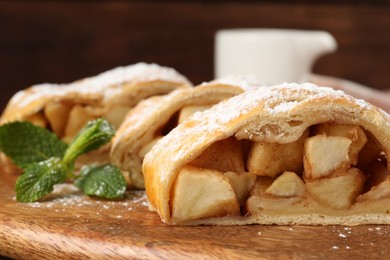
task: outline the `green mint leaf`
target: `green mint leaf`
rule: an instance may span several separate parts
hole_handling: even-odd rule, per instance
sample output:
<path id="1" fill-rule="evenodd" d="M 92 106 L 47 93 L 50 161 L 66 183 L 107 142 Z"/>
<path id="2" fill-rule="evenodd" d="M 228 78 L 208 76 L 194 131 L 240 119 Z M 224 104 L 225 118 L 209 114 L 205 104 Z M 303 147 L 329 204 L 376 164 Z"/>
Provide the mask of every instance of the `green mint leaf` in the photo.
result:
<path id="1" fill-rule="evenodd" d="M 60 158 L 54 158 L 54 157 L 44 161 L 38 162 L 30 164 L 25 168 L 24 172 L 18 179 L 16 183 L 16 197 L 17 201 L 22 202 L 33 202 L 52 191 L 54 185 L 60 183 L 64 182 L 68 170 L 66 166 L 62 163 Z"/>
<path id="2" fill-rule="evenodd" d="M 116 167 L 109 164 L 99 166 L 84 166 L 80 171 L 80 177 L 75 183 L 86 195 L 102 197 L 108 199 L 122 198 L 126 189 L 126 183 L 125 179 L 120 170 Z"/>
<path id="3" fill-rule="evenodd" d="M 23 168 L 27 166 L 28 164 L 41 161 L 46 160 L 52 157 L 61 157 L 64 155 L 67 145 L 61 141 L 52 133 L 48 130 L 42 127 L 36 126 L 29 122 L 13 122 L 0 126 L 0 151 L 1 151 L 11 158 L 14 163 Z"/>
<path id="4" fill-rule="evenodd" d="M 107 121 L 101 118 L 88 122 L 86 126 L 82 129 L 69 146 L 65 153 L 63 160 L 66 163 L 73 163 L 77 157 L 92 150 L 96 149 L 110 141 L 113 136 L 115 132 L 111 124 Z"/>

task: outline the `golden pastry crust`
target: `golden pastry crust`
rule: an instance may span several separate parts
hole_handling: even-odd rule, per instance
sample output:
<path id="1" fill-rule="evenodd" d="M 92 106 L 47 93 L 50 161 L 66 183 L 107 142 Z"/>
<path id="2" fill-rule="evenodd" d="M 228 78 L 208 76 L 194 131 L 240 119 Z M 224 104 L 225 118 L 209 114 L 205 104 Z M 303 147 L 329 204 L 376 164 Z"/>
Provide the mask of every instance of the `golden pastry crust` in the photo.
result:
<path id="1" fill-rule="evenodd" d="M 95 76 L 76 81 L 69 84 L 40 84 L 18 92 L 13 96 L 7 105 L 0 119 L 0 124 L 16 121 L 30 121 L 35 124 L 48 128 L 60 138 L 66 142 L 70 142 L 78 131 L 84 126 L 87 121 L 100 117 L 106 118 L 117 129 L 126 113 L 140 101 L 151 96 L 167 94 L 177 88 L 191 88 L 192 84 L 182 75 L 173 69 L 155 64 L 138 63 L 124 67 L 118 67 Z M 78 166 L 85 163 L 108 163 L 109 144 L 97 150 L 83 156 L 76 162 Z"/>
<path id="2" fill-rule="evenodd" d="M 144 188 L 144 184 L 142 172 L 142 163 L 144 155 L 156 141 L 177 124 L 181 119 L 178 114 L 184 108 L 196 106 L 194 110 L 204 109 L 240 93 L 244 91 L 243 87 L 236 87 L 243 78 L 238 76 L 231 76 L 222 80 L 216 80 L 209 83 L 205 83 L 191 89 L 178 89 L 165 96 L 153 97 L 142 101 L 133 109 L 129 112 L 115 136 L 113 140 L 110 154 L 111 162 L 116 165 L 123 171 L 129 175 L 129 185 L 138 188 Z M 246 89 L 255 87 L 255 81 L 245 86 Z M 169 124 L 174 124 L 170 126 L 165 126 Z"/>
<path id="3" fill-rule="evenodd" d="M 0 119 L 0 124 L 13 121 L 21 121 L 41 110 L 49 101 L 68 101 L 76 104 L 95 105 L 107 109 L 114 104 L 124 104 L 133 106 L 143 99 L 152 95 L 165 94 L 179 87 L 187 87 L 192 85 L 186 78 L 173 69 L 155 64 L 137 63 L 137 64 L 116 68 L 93 77 L 82 79 L 69 84 L 40 84 L 18 92 L 13 96 L 7 105 Z"/>
<path id="4" fill-rule="evenodd" d="M 183 169 L 213 144 L 219 141 L 234 137 L 237 141 L 246 140 L 253 142 L 260 142 L 286 144 L 297 141 L 312 126 L 324 123 L 354 125 L 362 127 L 366 133 L 373 136 L 387 159 L 387 174 L 385 178 L 389 179 L 390 133 L 390 116 L 380 109 L 362 100 L 356 99 L 342 92 L 323 87 L 318 87 L 312 84 L 284 84 L 277 86 L 254 89 L 222 102 L 210 109 L 196 114 L 173 130 L 158 142 L 146 156 L 143 165 L 143 171 L 145 179 L 145 186 L 151 209 L 157 211 L 163 221 L 169 224 L 186 224 L 190 225 L 203 224 L 294 224 L 343 224 L 352 225 L 372 223 L 383 223 L 390 224 L 390 217 L 383 205 L 389 205 L 390 196 L 382 195 L 387 193 L 386 188 L 376 186 L 371 189 L 382 189 L 381 200 L 372 202 L 360 202 L 345 210 L 329 209 L 320 205 L 309 194 L 305 200 L 301 200 L 294 197 L 285 197 L 284 203 L 279 203 L 279 208 L 273 207 L 272 200 L 267 202 L 268 196 L 263 197 L 252 190 L 251 203 L 246 202 L 246 207 L 252 208 L 258 205 L 257 209 L 249 209 L 246 216 L 233 216 L 187 219 L 175 219 L 172 212 L 173 201 L 178 199 L 172 197 L 172 191 L 176 179 Z M 265 185 L 267 177 L 258 177 L 257 184 Z M 347 176 L 361 176 L 358 171 Z M 264 207 L 271 207 L 263 212 L 258 209 Z"/>

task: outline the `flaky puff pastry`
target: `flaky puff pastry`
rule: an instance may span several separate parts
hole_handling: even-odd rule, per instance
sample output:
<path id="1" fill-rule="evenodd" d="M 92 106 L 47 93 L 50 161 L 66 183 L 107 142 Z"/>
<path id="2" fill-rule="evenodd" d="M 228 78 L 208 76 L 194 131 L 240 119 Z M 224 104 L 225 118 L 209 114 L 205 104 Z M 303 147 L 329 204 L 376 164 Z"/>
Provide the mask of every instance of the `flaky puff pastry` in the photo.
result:
<path id="1" fill-rule="evenodd" d="M 390 224 L 390 185 L 389 166 L 390 144 L 390 118 L 387 113 L 364 101 L 356 99 L 340 91 L 308 84 L 283 84 L 278 86 L 267 87 L 250 90 L 218 104 L 210 109 L 193 115 L 156 143 L 144 159 L 143 168 L 145 187 L 151 210 L 157 211 L 163 222 L 172 225 L 197 225 L 201 224 L 224 225 L 265 224 L 301 224 L 320 225 L 341 224 L 348 225 L 371 224 Z"/>
<path id="2" fill-rule="evenodd" d="M 120 168 L 125 175 L 129 187 L 144 189 L 144 181 L 142 171 L 142 163 L 145 155 L 157 141 L 165 135 L 178 124 L 193 113 L 207 109 L 213 105 L 240 93 L 247 89 L 254 88 L 260 83 L 256 78 L 248 76 L 228 76 L 208 83 L 204 83 L 191 89 L 178 89 L 165 96 L 154 97 L 144 100 L 128 113 L 121 126 L 118 130 L 113 140 L 110 153 L 110 158 L 112 163 Z"/>
<path id="3" fill-rule="evenodd" d="M 80 129 L 90 120 L 100 117 L 106 118 L 115 128 L 119 127 L 126 113 L 140 101 L 151 96 L 165 94 L 177 88 L 189 88 L 193 85 L 182 75 L 173 69 L 155 64 L 137 63 L 137 64 L 116 68 L 93 77 L 82 79 L 69 84 L 40 84 L 18 92 L 13 96 L 7 105 L 0 119 L 0 124 L 16 121 L 30 121 L 35 124 L 49 129 L 66 142 L 70 142 Z M 96 162 L 101 163 L 108 162 L 108 153 L 109 145 L 108 145 L 81 158 L 78 163 Z"/>

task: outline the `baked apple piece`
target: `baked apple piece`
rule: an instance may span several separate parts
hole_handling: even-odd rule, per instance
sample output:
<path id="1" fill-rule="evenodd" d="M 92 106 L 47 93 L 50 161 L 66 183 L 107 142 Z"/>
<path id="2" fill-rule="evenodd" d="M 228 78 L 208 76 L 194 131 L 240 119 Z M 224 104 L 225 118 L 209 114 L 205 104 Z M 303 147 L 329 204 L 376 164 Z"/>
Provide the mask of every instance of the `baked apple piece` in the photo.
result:
<path id="1" fill-rule="evenodd" d="M 308 131 L 305 131 L 299 139 L 293 142 L 289 143 L 281 143 L 259 142 L 254 142 L 250 150 L 247 165 L 249 172 L 253 173 L 260 176 L 266 176 L 275 177 L 285 171 L 301 172 L 302 168 L 303 153 L 304 141 L 308 135 Z"/>
<path id="2" fill-rule="evenodd" d="M 31 115 L 27 117 L 26 116 L 26 121 L 28 121 L 37 126 L 39 126 L 45 128 L 48 126 L 48 123 L 45 117 L 42 113 L 38 113 L 36 114 Z"/>
<path id="3" fill-rule="evenodd" d="M 253 216 L 256 220 L 257 216 L 261 216 L 261 222 L 265 224 L 271 224 L 276 222 L 274 221 L 286 221 L 285 215 L 289 216 L 290 219 L 298 210 L 302 215 L 306 213 L 304 210 L 308 208 L 307 197 L 307 190 L 304 183 L 299 175 L 293 172 L 286 171 L 277 178 L 267 177 L 258 177 L 255 186 L 254 186 L 250 195 L 247 199 L 245 204 L 246 216 Z M 284 222 L 284 224 L 294 224 L 290 221 Z M 278 220 L 278 216 L 282 218 L 282 220 Z"/>
<path id="4" fill-rule="evenodd" d="M 201 218 L 218 217 L 229 215 L 240 215 L 240 210 L 239 205 L 234 191 L 228 177 L 224 176 L 222 172 L 214 170 L 191 166 L 186 166 L 179 172 L 178 177 L 173 184 L 171 203 L 172 218 L 177 222 L 192 220 Z"/>
<path id="5" fill-rule="evenodd" d="M 312 179 L 305 179 L 307 189 L 309 192 L 318 202 L 323 204 L 328 207 L 335 209 L 342 209 L 350 207 L 353 203 L 358 195 L 362 192 L 364 186 L 365 176 L 359 169 L 355 168 L 350 168 L 345 171 L 343 170 L 338 173 L 328 177 Z"/>
<path id="6" fill-rule="evenodd" d="M 232 186 L 238 201 L 239 205 L 242 206 L 244 205 L 247 198 L 256 182 L 257 176 L 248 172 L 240 173 L 229 171 L 224 173 L 224 174 L 229 180 Z"/>
<path id="7" fill-rule="evenodd" d="M 326 176 L 338 169 L 348 167 L 351 163 L 348 155 L 349 153 L 349 148 L 352 142 L 349 138 L 336 136 L 316 135 L 305 140 L 304 166 L 305 172 L 305 176 L 308 178 L 318 178 Z"/>
<path id="8" fill-rule="evenodd" d="M 285 171 L 285 172 L 275 179 L 272 183 L 265 191 L 266 194 L 268 194 L 276 196 L 285 197 L 302 196 L 304 195 L 306 190 L 305 185 L 305 184 L 302 180 L 296 173 L 288 171 Z"/>
<path id="9" fill-rule="evenodd" d="M 213 144 L 209 147 L 200 155 L 193 160 L 190 164 L 195 166 L 218 170 L 224 172 L 231 171 L 241 173 L 245 171 L 244 166 L 243 156 L 243 152 L 241 144 L 238 140 L 233 137 L 217 142 Z"/>
<path id="10" fill-rule="evenodd" d="M 336 124 L 324 123 L 326 124 L 319 124 L 315 126 L 313 130 L 314 134 L 323 134 L 327 136 L 336 136 L 345 137 L 351 140 L 351 144 L 348 151 L 349 161 L 353 164 L 351 165 L 356 165 L 358 160 L 358 155 L 367 142 L 367 137 L 364 131 L 361 127 L 356 125 Z"/>
<path id="11" fill-rule="evenodd" d="M 132 109 L 132 106 L 124 105 L 119 104 L 119 105 L 112 106 L 110 109 L 106 109 L 102 116 L 104 118 L 113 125 L 115 129 L 118 129 L 120 126 L 127 113 Z"/>
<path id="12" fill-rule="evenodd" d="M 68 120 L 63 120 L 69 117 L 70 112 L 72 109 L 72 105 L 71 103 L 59 102 L 48 102 L 44 108 L 44 113 L 46 118 L 49 123 L 51 129 L 56 135 L 60 137 L 64 136 L 64 131 L 68 122 Z"/>
<path id="13" fill-rule="evenodd" d="M 96 118 L 98 116 L 94 113 L 94 109 L 92 107 L 77 105 L 75 105 L 70 111 L 68 115 L 68 119 L 64 130 L 64 134 L 62 138 L 65 142 L 69 143 L 80 130 L 85 126 L 86 122 L 87 122 Z"/>

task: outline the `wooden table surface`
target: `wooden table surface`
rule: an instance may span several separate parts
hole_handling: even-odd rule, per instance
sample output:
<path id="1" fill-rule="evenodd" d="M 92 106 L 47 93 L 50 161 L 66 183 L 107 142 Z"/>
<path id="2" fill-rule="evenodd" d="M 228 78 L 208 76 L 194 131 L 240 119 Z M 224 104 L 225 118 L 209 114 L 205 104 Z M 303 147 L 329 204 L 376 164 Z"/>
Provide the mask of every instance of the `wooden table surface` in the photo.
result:
<path id="1" fill-rule="evenodd" d="M 328 259 L 385 259 L 390 257 L 389 237 L 390 227 L 377 225 L 349 227 L 339 226 L 261 226 L 257 225 L 217 227 L 213 226 L 189 227 L 170 227 L 163 224 L 155 213 L 149 212 L 144 192 L 129 192 L 125 201 L 105 201 L 92 199 L 82 195 L 70 185 L 61 185 L 59 190 L 44 202 L 36 203 L 15 203 L 13 187 L 16 178 L 2 173 L 0 179 L 0 255 L 21 259 L 127 259 L 131 258 L 144 259 L 197 259 L 204 258 L 225 259 L 245 259 L 249 258 L 264 259 L 298 259 L 319 258 Z"/>

